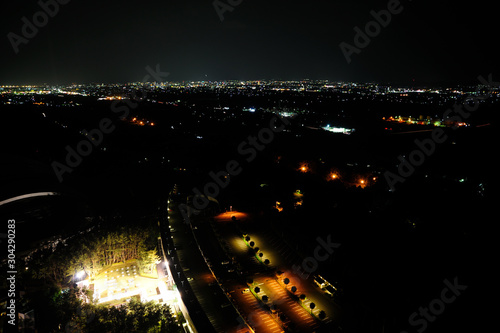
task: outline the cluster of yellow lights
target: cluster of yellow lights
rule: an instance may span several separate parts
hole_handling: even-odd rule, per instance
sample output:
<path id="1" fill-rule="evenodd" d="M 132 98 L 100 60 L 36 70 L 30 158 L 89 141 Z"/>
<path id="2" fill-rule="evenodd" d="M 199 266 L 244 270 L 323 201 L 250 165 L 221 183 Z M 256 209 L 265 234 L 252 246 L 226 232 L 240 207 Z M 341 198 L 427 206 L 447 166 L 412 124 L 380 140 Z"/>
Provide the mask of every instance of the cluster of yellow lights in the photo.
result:
<path id="1" fill-rule="evenodd" d="M 116 100 L 120 100 L 127 99 L 122 96 L 106 96 L 108 97 L 99 98 L 99 100 L 105 100 L 109 101 Z"/>
<path id="2" fill-rule="evenodd" d="M 131 120 L 131 124 L 132 123 L 136 125 L 143 126 L 147 125 L 151 126 L 155 126 L 155 123 L 154 122 L 150 122 L 149 124 L 143 120 L 139 120 L 135 117 Z"/>
<path id="3" fill-rule="evenodd" d="M 394 117 L 391 116 L 387 118 L 382 116 L 382 120 L 389 122 L 393 122 L 411 124 L 424 125 L 428 125 L 441 126 L 441 122 L 439 121 L 434 121 L 434 122 L 429 119 L 423 119 L 419 120 L 415 119 L 412 119 L 412 117 L 402 117 L 400 116 Z M 463 123 L 463 125 L 458 125 L 461 126 L 468 125 L 467 123 Z"/>
<path id="4" fill-rule="evenodd" d="M 371 181 L 375 182 L 377 179 L 377 177 L 370 177 L 369 179 L 361 177 L 357 177 L 357 179 L 354 183 L 348 182 L 348 184 L 356 186 L 360 186 L 363 188 L 371 184 Z M 336 172 L 335 171 L 331 171 L 328 175 L 326 179 L 327 180 L 336 180 L 340 181 L 342 177 Z M 309 169 L 307 162 L 306 164 L 305 162 L 300 164 L 298 171 L 305 173 L 310 172 L 310 167 Z"/>

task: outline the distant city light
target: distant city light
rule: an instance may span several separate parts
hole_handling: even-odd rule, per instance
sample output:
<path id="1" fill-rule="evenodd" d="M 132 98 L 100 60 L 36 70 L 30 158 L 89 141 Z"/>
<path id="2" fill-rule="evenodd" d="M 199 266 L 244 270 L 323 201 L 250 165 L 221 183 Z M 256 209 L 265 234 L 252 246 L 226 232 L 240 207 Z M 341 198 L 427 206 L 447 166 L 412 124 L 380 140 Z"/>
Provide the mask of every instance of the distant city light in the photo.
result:
<path id="1" fill-rule="evenodd" d="M 348 135 L 352 134 L 353 131 L 354 133 L 354 129 L 341 127 L 333 127 L 328 124 L 328 125 L 321 128 L 325 130 L 334 133 L 339 133 Z"/>

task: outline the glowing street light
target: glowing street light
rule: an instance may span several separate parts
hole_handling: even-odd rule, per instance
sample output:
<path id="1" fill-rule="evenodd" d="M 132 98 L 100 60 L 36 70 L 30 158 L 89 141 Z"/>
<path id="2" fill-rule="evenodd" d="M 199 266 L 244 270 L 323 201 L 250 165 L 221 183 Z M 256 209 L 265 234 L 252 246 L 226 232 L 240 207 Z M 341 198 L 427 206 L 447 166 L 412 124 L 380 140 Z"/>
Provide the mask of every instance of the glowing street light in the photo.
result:
<path id="1" fill-rule="evenodd" d="M 308 172 L 308 167 L 307 163 L 302 163 L 299 169 L 300 171 L 304 173 Z"/>
<path id="2" fill-rule="evenodd" d="M 327 175 L 326 176 L 326 180 L 329 181 L 339 180 L 340 178 L 340 176 L 336 169 L 331 169 Z"/>
<path id="3" fill-rule="evenodd" d="M 75 274 L 75 278 L 78 279 L 82 279 L 85 274 L 85 272 L 86 271 L 82 270 L 80 271 Z"/>

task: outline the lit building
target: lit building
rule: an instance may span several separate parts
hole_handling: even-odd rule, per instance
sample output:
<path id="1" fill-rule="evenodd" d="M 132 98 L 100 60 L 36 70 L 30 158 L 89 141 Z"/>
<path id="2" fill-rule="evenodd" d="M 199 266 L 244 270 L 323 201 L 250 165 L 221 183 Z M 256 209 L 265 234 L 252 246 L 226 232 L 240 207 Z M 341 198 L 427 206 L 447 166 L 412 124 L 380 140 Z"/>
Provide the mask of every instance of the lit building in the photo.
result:
<path id="1" fill-rule="evenodd" d="M 342 127 L 334 127 L 336 126 L 330 127 L 332 126 L 328 125 L 321 128 L 325 130 L 334 133 L 339 133 L 348 135 L 353 134 L 351 133 L 355 131 L 355 129 L 346 128 Z"/>

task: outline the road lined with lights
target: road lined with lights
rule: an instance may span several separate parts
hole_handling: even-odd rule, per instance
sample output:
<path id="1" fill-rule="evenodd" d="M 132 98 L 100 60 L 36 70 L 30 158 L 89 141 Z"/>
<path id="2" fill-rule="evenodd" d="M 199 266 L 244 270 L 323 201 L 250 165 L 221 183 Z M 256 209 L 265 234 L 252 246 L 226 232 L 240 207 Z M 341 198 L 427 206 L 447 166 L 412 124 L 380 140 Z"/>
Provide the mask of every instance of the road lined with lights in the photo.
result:
<path id="1" fill-rule="evenodd" d="M 163 247 L 165 253 L 168 266 L 178 290 L 189 316 L 188 321 L 191 320 L 197 331 L 204 332 L 216 332 L 200 304 L 189 284 L 182 268 L 179 262 L 178 254 L 174 242 L 169 224 L 169 207 L 159 207 L 162 211 L 161 228 L 161 235 Z"/>
<path id="2" fill-rule="evenodd" d="M 177 207 L 177 203 L 172 204 L 171 202 L 168 216 L 171 238 L 173 244 L 172 249 L 177 255 L 178 260 L 174 265 L 172 274 L 186 277 L 178 285 L 179 289 L 184 288 L 188 288 L 192 290 L 193 296 L 200 305 L 214 329 L 218 332 L 237 332 L 238 328 L 241 324 L 238 321 L 239 315 L 232 306 L 226 306 L 229 302 L 226 295 L 219 287 L 198 248 L 189 225 L 183 222 L 182 217 Z M 191 314 L 192 317 L 199 314 Z"/>
<path id="3" fill-rule="evenodd" d="M 219 242 L 218 237 L 212 228 L 207 218 L 199 218 L 191 220 L 192 231 L 196 238 L 202 254 L 205 258 L 209 268 L 220 283 L 220 287 L 226 294 L 227 298 L 225 303 L 220 306 L 223 309 L 234 307 L 235 311 L 239 313 L 243 318 L 237 319 L 237 317 L 226 317 L 229 321 L 233 318 L 240 321 L 240 325 L 238 325 L 237 332 L 278 333 L 284 330 L 267 310 L 262 307 L 258 300 L 251 294 L 241 293 L 247 287 L 244 281 L 245 274 L 242 270 L 244 266 L 232 264 L 238 262 L 232 257 L 228 258 L 228 254 Z M 251 266 L 262 272 L 262 267 L 256 259 Z M 216 282 L 211 287 L 218 288 Z M 247 246 L 243 243 L 243 247 Z"/>
<path id="4" fill-rule="evenodd" d="M 269 229 L 263 230 L 251 220 L 247 214 L 239 212 L 228 212 L 220 214 L 213 219 L 200 215 L 186 223 L 182 222 L 182 217 L 175 204 L 174 212 L 169 212 L 170 230 L 175 250 L 179 258 L 179 265 L 207 316 L 217 331 L 238 332 L 246 325 L 251 326 L 255 333 L 279 332 L 286 330 L 305 332 L 316 332 L 323 324 L 331 323 L 334 318 L 336 322 L 340 309 L 315 285 L 311 278 L 300 278 L 291 275 L 289 279 L 295 287 L 292 292 L 292 284 L 286 286 L 283 281 L 284 277 L 274 275 L 278 268 L 282 270 L 297 264 L 296 254 L 284 246 Z M 261 286 L 259 291 L 252 290 L 256 285 Z M 300 294 L 305 294 L 304 298 L 299 298 Z M 237 320 L 243 318 L 238 325 Z M 223 329 L 223 325 L 231 326 Z M 330 328 L 334 329 L 332 325 L 326 325 Z"/>

